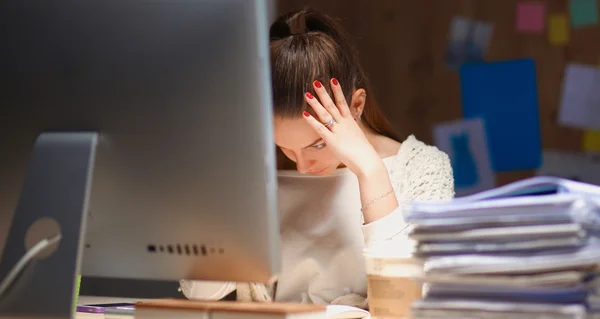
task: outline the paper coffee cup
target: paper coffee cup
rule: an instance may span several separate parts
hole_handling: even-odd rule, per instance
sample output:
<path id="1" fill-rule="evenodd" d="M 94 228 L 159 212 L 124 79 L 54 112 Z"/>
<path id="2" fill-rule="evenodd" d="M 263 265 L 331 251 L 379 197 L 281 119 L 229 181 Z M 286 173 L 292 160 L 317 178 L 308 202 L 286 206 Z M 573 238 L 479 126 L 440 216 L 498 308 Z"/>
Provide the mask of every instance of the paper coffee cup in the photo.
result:
<path id="1" fill-rule="evenodd" d="M 423 276 L 423 261 L 417 258 L 410 257 L 410 254 L 403 254 L 399 253 L 395 255 L 386 249 L 387 253 L 383 250 L 375 251 L 365 251 L 367 277 L 368 289 L 369 311 L 373 319 L 394 319 L 409 318 L 411 305 L 422 297 L 422 284 L 417 280 Z"/>

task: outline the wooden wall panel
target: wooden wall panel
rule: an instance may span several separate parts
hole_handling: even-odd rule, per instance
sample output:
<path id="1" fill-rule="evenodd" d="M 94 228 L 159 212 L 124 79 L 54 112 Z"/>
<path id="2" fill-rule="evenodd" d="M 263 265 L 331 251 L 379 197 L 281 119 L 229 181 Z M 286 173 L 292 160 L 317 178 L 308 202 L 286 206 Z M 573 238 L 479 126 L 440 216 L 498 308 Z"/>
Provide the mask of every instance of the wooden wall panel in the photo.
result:
<path id="1" fill-rule="evenodd" d="M 540 123 L 544 148 L 568 150 L 580 150 L 583 131 L 559 126 L 557 119 L 563 72 L 566 63 L 575 62 L 597 65 L 600 57 L 600 26 L 594 26 L 570 30 L 570 41 L 567 47 L 552 46 L 547 42 L 547 35 L 526 35 L 515 32 L 515 0 L 345 0 L 278 0 L 275 12 L 282 13 L 308 6 L 324 12 L 340 20 L 355 42 L 360 53 L 361 62 L 372 81 L 374 93 L 384 111 L 399 132 L 405 134 L 415 134 L 419 139 L 432 144 L 432 127 L 437 123 L 461 118 L 461 105 L 458 73 L 446 68 L 443 61 L 451 19 L 456 15 L 492 23 L 494 27 L 492 40 L 486 57 L 488 61 L 533 57 L 536 62 L 540 108 Z M 531 171 L 498 173 L 498 183 L 502 184 L 533 175 Z M 568 13 L 567 0 L 546 0 L 548 13 Z"/>

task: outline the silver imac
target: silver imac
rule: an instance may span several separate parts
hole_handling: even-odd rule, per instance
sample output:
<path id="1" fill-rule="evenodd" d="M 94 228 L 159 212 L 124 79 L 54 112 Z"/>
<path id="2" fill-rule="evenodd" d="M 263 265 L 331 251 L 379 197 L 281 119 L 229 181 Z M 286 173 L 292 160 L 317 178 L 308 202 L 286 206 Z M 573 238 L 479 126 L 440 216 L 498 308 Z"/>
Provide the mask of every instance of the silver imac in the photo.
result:
<path id="1" fill-rule="evenodd" d="M 277 214 L 275 155 L 272 137 L 272 105 L 268 39 L 268 4 L 266 0 L 74 0 L 52 1 L 9 0 L 0 2 L 1 40 L 0 67 L 0 215 L 14 214 L 0 262 L 0 280 L 4 280 L 25 253 L 43 238 L 58 239 L 23 267 L 0 299 L 0 317 L 26 315 L 71 316 L 76 276 L 164 280 L 266 281 L 279 271 L 279 227 Z"/>

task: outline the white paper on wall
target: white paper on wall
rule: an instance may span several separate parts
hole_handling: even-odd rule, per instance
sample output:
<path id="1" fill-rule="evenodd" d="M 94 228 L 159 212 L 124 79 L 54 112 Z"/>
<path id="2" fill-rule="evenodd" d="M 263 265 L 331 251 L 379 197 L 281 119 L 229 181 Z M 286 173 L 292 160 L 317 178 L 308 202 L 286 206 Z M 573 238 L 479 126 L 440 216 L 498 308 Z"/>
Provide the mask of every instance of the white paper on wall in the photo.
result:
<path id="1" fill-rule="evenodd" d="M 559 123 L 566 126 L 584 129 L 591 129 L 600 130 L 600 69 L 595 66 L 579 64 L 568 64 L 565 69 L 559 115 Z"/>

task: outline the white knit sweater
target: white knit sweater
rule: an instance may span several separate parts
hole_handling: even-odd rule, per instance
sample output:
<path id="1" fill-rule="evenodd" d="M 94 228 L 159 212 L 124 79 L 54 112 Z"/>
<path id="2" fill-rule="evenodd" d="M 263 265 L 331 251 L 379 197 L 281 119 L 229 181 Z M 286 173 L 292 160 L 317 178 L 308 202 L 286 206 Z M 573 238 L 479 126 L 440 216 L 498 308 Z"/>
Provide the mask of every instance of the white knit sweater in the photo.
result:
<path id="1" fill-rule="evenodd" d="M 399 207 L 388 215 L 374 222 L 360 226 L 360 216 L 354 216 L 352 212 L 357 211 L 359 215 L 361 210 L 351 209 L 355 206 L 361 206 L 356 182 L 349 171 L 332 182 L 346 196 L 352 196 L 352 199 L 338 198 L 338 203 L 332 206 L 345 211 L 334 216 L 318 216 L 321 220 L 317 219 L 309 212 L 298 212 L 304 209 L 302 201 L 298 201 L 298 193 L 291 194 L 288 201 L 296 199 L 296 204 L 292 203 L 282 209 L 292 210 L 286 218 L 285 211 L 282 219 L 283 255 L 295 260 L 290 261 L 284 261 L 284 271 L 281 276 L 287 276 L 287 281 L 281 283 L 287 291 L 283 293 L 288 300 L 280 300 L 281 291 L 278 287 L 277 296 L 279 301 L 313 302 L 350 305 L 363 308 L 367 307 L 365 287 L 364 268 L 351 266 L 362 263 L 356 256 L 356 251 L 382 241 L 397 241 L 399 246 L 405 244 L 408 225 L 403 221 L 402 210 L 410 201 L 449 200 L 454 196 L 453 175 L 448 156 L 435 147 L 426 145 L 411 135 L 402 144 L 396 156 L 384 160 L 388 169 Z M 273 299 L 273 285 L 246 283 L 238 283 L 222 289 L 216 299 L 237 287 L 237 300 L 250 301 L 269 301 Z M 356 242 L 356 238 L 338 239 L 333 245 L 339 248 L 324 247 L 322 252 L 314 252 L 315 244 L 319 244 L 318 240 L 328 241 L 331 246 L 331 240 L 311 236 L 318 232 L 344 237 L 355 228 L 362 238 L 360 245 Z M 201 290 L 203 283 L 184 281 L 182 285 L 188 298 L 198 298 L 196 294 L 189 292 L 192 285 L 195 291 Z M 345 260 L 339 260 L 339 256 L 348 256 L 348 271 L 357 273 L 340 275 L 334 268 L 344 264 Z M 299 219 L 295 216 L 303 214 L 308 216 L 300 221 L 305 229 L 312 220 L 311 227 L 319 230 L 298 230 Z M 312 252 L 337 256 L 320 260 L 312 255 Z M 310 185 L 311 180 L 293 180 L 293 175 L 288 177 L 298 185 Z M 336 279 L 326 283 L 328 275 L 335 275 Z M 331 231 L 331 227 L 344 228 L 337 233 Z M 321 209 L 321 206 L 309 206 L 308 210 Z M 330 223 L 329 229 L 321 228 L 321 224 Z M 352 288 L 331 287 L 341 284 Z M 315 283 L 311 286 L 303 281 L 311 280 Z M 340 183 L 351 184 L 340 188 Z M 299 300 L 298 292 L 304 296 Z M 322 210 L 333 208 L 328 206 Z M 305 260 L 307 265 L 301 265 Z M 284 180 L 287 185 L 291 182 Z M 309 291 L 301 292 L 304 288 Z"/>

